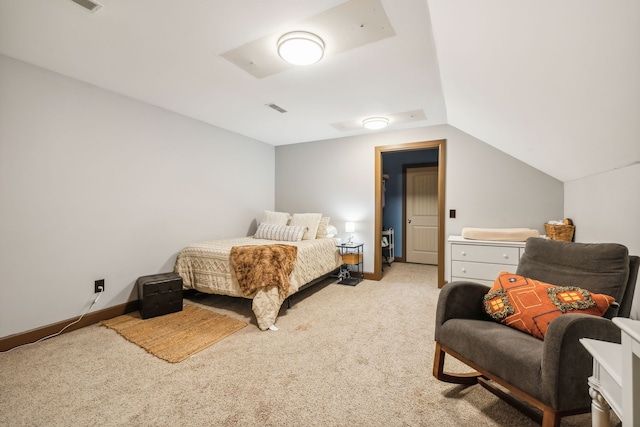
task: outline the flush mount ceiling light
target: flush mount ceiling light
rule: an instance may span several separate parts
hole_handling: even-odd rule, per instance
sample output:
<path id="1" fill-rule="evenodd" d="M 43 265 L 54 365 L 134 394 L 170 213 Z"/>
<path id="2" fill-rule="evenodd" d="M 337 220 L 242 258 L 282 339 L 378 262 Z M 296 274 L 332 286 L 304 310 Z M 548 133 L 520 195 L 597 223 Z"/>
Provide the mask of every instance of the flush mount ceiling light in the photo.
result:
<path id="1" fill-rule="evenodd" d="M 301 31 L 296 31 L 287 33 L 280 37 L 277 43 L 277 47 L 278 55 L 285 61 L 294 65 L 310 65 L 317 62 L 323 57 L 325 45 L 322 39 L 316 35 L 312 33 Z"/>
<path id="2" fill-rule="evenodd" d="M 385 128 L 389 123 L 389 119 L 385 117 L 373 117 L 363 120 L 362 125 L 367 129 L 373 130 L 377 130 Z"/>

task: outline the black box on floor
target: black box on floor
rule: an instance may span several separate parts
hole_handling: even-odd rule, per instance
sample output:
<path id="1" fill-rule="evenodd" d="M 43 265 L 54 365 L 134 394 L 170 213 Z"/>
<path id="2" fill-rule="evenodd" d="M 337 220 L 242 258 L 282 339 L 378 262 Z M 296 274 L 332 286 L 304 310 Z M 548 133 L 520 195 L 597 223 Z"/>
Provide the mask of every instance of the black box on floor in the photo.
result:
<path id="1" fill-rule="evenodd" d="M 181 311 L 183 307 L 183 297 L 182 293 L 183 281 L 181 277 L 175 273 L 164 273 L 146 276 L 143 276 L 137 279 L 137 285 L 141 317 L 145 319 L 175 312 Z"/>

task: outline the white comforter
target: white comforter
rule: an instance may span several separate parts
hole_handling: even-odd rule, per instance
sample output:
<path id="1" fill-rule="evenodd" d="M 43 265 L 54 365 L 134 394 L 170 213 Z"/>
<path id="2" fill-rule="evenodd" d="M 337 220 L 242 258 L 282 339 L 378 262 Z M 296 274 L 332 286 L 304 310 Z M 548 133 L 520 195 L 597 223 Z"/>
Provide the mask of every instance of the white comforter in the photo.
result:
<path id="1" fill-rule="evenodd" d="M 250 237 L 202 242 L 193 244 L 183 249 L 178 255 L 174 269 L 182 278 L 184 289 L 194 289 L 200 292 L 233 296 L 244 297 L 240 288 L 234 271 L 229 260 L 230 251 L 233 246 L 284 244 L 298 246 L 297 257 L 293 270 L 290 276 L 290 287 L 288 296 L 298 291 L 300 287 L 309 282 L 338 268 L 342 262 L 336 244 L 336 239 L 326 238 L 296 242 L 287 242 L 257 239 Z M 252 307 L 260 329 L 265 330 L 274 324 L 282 303 L 286 297 L 280 296 L 277 287 L 271 286 L 259 290 L 252 296 L 253 302 Z"/>

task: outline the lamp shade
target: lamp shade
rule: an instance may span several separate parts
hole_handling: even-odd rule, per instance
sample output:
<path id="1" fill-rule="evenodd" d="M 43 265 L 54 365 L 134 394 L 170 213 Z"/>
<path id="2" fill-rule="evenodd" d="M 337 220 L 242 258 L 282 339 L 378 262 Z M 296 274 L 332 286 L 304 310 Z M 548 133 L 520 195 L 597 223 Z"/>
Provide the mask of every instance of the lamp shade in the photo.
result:
<path id="1" fill-rule="evenodd" d="M 363 125 L 366 129 L 374 130 L 378 130 L 386 127 L 389 123 L 389 119 L 385 117 L 373 117 L 365 119 L 362 123 Z"/>
<path id="2" fill-rule="evenodd" d="M 285 61 L 294 65 L 310 65 L 317 62 L 323 57 L 325 45 L 322 39 L 318 36 L 312 33 L 301 31 L 296 31 L 287 33 L 280 37 L 277 43 L 277 47 L 278 55 Z"/>
<path id="3" fill-rule="evenodd" d="M 356 232 L 355 231 L 355 223 L 351 222 L 346 222 L 345 225 L 345 232 L 350 233 Z"/>

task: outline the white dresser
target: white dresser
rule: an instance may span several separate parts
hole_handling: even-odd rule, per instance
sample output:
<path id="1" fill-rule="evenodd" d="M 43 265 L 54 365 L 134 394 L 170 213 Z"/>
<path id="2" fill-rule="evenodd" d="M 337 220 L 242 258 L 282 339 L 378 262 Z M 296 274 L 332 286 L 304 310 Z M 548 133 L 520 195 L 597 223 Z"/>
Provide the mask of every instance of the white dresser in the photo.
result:
<path id="1" fill-rule="evenodd" d="M 465 239 L 460 236 L 450 236 L 448 240 L 451 247 L 450 281 L 467 280 L 485 284 L 491 286 L 501 271 L 515 272 L 521 256 L 524 252 L 525 242 L 486 241 Z"/>

